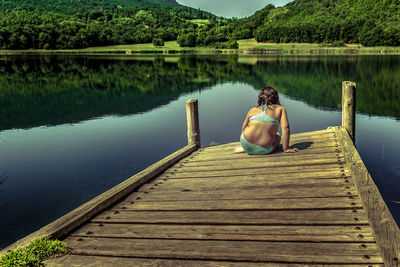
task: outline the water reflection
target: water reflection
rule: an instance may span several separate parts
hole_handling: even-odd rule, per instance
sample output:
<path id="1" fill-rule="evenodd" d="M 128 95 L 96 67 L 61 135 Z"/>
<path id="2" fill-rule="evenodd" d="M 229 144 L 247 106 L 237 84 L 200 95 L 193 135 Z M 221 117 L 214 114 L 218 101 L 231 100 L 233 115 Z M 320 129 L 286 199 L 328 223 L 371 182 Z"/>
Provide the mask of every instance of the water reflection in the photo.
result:
<path id="1" fill-rule="evenodd" d="M 251 57 L 228 56 L 142 57 L 98 57 L 32 56 L 3 58 L 0 69 L 0 130 L 16 128 L 26 128 L 44 125 L 54 125 L 77 122 L 91 118 L 111 114 L 118 115 L 135 114 L 147 111 L 169 103 L 183 94 L 204 89 L 219 83 L 230 82 L 240 82 L 252 85 L 256 90 L 267 84 L 276 87 L 280 92 L 319 108 L 334 109 L 340 108 L 341 96 L 340 83 L 345 80 L 355 81 L 358 85 L 357 98 L 357 110 L 370 115 L 389 116 L 400 119 L 400 101 L 399 85 L 400 70 L 399 57 L 387 56 L 341 57 Z"/>

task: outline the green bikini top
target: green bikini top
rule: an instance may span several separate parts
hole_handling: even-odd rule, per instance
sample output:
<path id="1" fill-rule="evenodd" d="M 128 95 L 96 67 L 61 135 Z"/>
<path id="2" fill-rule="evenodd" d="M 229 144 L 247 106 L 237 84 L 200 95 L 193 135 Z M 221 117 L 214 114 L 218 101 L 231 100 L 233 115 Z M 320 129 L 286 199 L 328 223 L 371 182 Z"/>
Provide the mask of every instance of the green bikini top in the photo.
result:
<path id="1" fill-rule="evenodd" d="M 264 112 L 269 108 L 269 104 L 264 110 L 262 107 L 263 106 L 257 107 L 261 109 L 261 112 L 249 118 L 249 121 L 257 121 L 270 123 L 275 125 L 279 125 L 280 123 L 279 121 L 275 119 L 270 116 L 269 116 Z"/>

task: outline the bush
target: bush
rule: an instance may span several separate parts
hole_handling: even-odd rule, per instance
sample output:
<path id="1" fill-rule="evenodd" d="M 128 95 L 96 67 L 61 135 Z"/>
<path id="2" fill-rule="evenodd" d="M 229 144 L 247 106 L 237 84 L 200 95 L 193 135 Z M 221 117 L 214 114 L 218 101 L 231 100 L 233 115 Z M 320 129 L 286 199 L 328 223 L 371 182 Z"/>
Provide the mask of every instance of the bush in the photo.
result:
<path id="1" fill-rule="evenodd" d="M 217 42 L 213 44 L 213 47 L 217 49 L 238 49 L 239 47 L 239 45 L 237 41 L 235 40 L 231 40 L 227 42 Z"/>
<path id="2" fill-rule="evenodd" d="M 180 47 L 195 47 L 196 45 L 196 39 L 197 37 L 195 33 L 191 32 L 188 33 L 179 35 L 177 41 Z"/>
<path id="3" fill-rule="evenodd" d="M 230 49 L 238 49 L 239 47 L 239 45 L 237 41 L 235 40 L 229 40 L 227 43 L 227 48 Z"/>
<path id="4" fill-rule="evenodd" d="M 154 38 L 152 41 L 153 45 L 156 46 L 164 46 L 164 40 L 161 38 Z"/>
<path id="5" fill-rule="evenodd" d="M 331 43 L 329 43 L 323 42 L 318 45 L 321 47 L 346 47 L 345 43 L 343 42 L 345 41 L 340 40 L 338 41 L 334 41 Z"/>

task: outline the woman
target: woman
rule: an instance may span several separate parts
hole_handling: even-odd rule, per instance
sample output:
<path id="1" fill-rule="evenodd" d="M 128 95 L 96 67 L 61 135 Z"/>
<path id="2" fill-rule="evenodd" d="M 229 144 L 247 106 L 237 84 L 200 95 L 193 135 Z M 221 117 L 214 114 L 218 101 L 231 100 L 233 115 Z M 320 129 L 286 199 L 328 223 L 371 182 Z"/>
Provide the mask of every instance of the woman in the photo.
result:
<path id="1" fill-rule="evenodd" d="M 250 109 L 244 121 L 242 128 L 242 134 L 240 139 L 241 147 L 237 147 L 234 151 L 234 153 L 240 153 L 245 152 L 250 155 L 254 155 L 269 154 L 276 150 L 280 143 L 281 139 L 280 135 L 277 132 L 280 124 L 282 129 L 283 151 L 287 153 L 292 153 L 299 152 L 298 148 L 289 148 L 290 134 L 290 129 L 286 111 L 280 104 L 278 93 L 273 87 L 265 87 L 260 90 L 258 97 L 258 106 Z"/>

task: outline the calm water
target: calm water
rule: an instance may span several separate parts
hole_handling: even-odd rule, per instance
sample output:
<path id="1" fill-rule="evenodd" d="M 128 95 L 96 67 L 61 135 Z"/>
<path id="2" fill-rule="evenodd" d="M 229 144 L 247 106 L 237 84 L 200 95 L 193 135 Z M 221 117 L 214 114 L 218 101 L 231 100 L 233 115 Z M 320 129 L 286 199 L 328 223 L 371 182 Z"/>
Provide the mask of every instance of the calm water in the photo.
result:
<path id="1" fill-rule="evenodd" d="M 43 226 L 143 169 L 156 161 L 186 145 L 186 127 L 185 100 L 198 97 L 202 146 L 206 145 L 238 141 L 242 122 L 248 109 L 255 105 L 258 89 L 266 85 L 271 85 L 279 90 L 282 104 L 287 108 L 293 133 L 324 129 L 330 126 L 341 124 L 340 102 L 342 81 L 349 80 L 357 82 L 357 123 L 356 144 L 362 157 L 396 220 L 400 223 L 400 104 L 400 57 L 389 56 L 341 57 L 275 57 L 199 56 L 169 57 L 79 56 L 12 56 L 0 58 L 0 138 L 0 180 L 0 247 L 4 247 Z"/>

